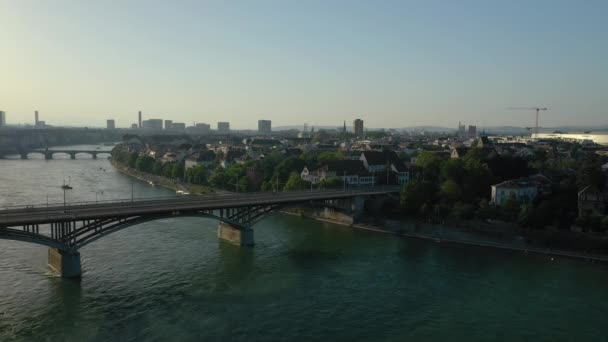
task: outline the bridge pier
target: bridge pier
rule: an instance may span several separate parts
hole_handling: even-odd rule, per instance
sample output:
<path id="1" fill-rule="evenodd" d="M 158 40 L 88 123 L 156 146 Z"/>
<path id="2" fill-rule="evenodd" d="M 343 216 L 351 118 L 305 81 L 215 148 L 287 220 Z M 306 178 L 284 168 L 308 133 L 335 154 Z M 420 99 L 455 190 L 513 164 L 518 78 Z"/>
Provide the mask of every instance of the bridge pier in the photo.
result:
<path id="1" fill-rule="evenodd" d="M 27 160 L 28 158 L 28 154 L 26 153 L 20 153 L 20 158 L 23 160 Z"/>
<path id="2" fill-rule="evenodd" d="M 75 160 L 76 158 L 76 152 L 70 152 L 70 159 Z"/>
<path id="3" fill-rule="evenodd" d="M 218 226 L 218 238 L 225 241 L 241 246 L 254 246 L 254 234 L 253 229 L 249 228 L 238 228 L 224 222 L 220 222 Z"/>
<path id="4" fill-rule="evenodd" d="M 45 151 L 45 159 L 47 160 L 51 160 L 53 159 L 53 155 L 52 152 L 47 151 L 46 153 Z"/>
<path id="5" fill-rule="evenodd" d="M 50 268 L 59 273 L 62 277 L 67 278 L 79 278 L 82 272 L 81 267 L 80 252 L 73 252 L 63 251 L 56 248 L 48 248 L 48 264 Z"/>
<path id="6" fill-rule="evenodd" d="M 97 153 L 92 153 L 92 159 L 97 159 Z"/>

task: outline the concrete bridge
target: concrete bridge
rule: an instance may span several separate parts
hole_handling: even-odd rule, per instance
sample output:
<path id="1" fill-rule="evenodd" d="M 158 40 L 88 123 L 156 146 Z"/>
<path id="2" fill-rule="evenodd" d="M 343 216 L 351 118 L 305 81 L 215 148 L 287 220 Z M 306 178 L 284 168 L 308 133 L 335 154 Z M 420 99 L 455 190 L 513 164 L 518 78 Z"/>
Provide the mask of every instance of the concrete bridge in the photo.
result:
<path id="1" fill-rule="evenodd" d="M 46 160 L 52 160 L 55 154 L 66 154 L 70 156 L 70 159 L 74 160 L 78 154 L 86 154 L 91 155 L 93 159 L 97 159 L 98 154 L 110 154 L 110 151 L 100 150 L 72 150 L 68 149 L 64 150 L 55 149 L 51 150 L 48 149 L 44 150 L 39 150 L 36 149 L 32 150 L 22 150 L 18 152 L 22 160 L 28 159 L 29 154 L 38 154 L 43 155 Z M 0 158 L 4 158 L 10 154 L 0 156 Z"/>
<path id="2" fill-rule="evenodd" d="M 219 238 L 241 246 L 250 246 L 254 244 L 253 225 L 276 211 L 292 207 L 310 207 L 319 208 L 320 216 L 325 218 L 352 224 L 363 212 L 365 200 L 399 192 L 399 187 L 366 190 L 293 192 L 269 193 L 215 194 L 161 199 L 112 201 L 100 203 L 84 203 L 65 205 L 11 207 L 0 211 L 0 239 L 21 241 L 43 245 L 49 247 L 48 259 L 49 265 L 64 277 L 81 277 L 81 267 L 79 249 L 96 240 L 114 232 L 149 221 L 173 217 L 188 216 L 208 217 L 219 220 L 218 234 Z"/>

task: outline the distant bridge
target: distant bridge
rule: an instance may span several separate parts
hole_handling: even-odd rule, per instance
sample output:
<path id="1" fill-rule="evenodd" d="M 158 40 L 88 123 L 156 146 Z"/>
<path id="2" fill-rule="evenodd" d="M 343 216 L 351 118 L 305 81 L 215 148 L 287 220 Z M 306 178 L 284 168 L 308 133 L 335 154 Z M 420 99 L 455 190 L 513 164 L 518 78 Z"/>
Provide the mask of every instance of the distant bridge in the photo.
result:
<path id="1" fill-rule="evenodd" d="M 43 155 L 46 160 L 50 160 L 53 159 L 55 154 L 66 154 L 70 156 L 70 159 L 74 160 L 78 154 L 86 154 L 91 155 L 93 159 L 97 159 L 98 154 L 106 154 L 110 155 L 111 151 L 101 150 L 87 150 L 59 149 L 49 149 L 45 150 L 34 149 L 30 150 L 22 150 L 17 153 L 23 159 L 28 159 L 29 154 L 36 154 Z M 9 155 L 13 155 L 16 153 L 11 153 L 0 156 L 0 158 L 5 158 Z"/>
<path id="2" fill-rule="evenodd" d="M 362 213 L 366 198 L 400 192 L 398 187 L 365 190 L 293 192 L 266 193 L 220 194 L 131 201 L 127 200 L 72 205 L 30 206 L 0 210 L 0 238 L 34 243 L 49 247 L 49 265 L 66 277 L 80 277 L 81 271 L 79 249 L 102 237 L 125 228 L 150 221 L 173 217 L 186 216 L 208 217 L 219 220 L 218 238 L 240 245 L 253 245 L 253 225 L 272 213 L 285 208 L 306 206 L 319 207 L 333 215 L 340 215 L 354 217 Z"/>

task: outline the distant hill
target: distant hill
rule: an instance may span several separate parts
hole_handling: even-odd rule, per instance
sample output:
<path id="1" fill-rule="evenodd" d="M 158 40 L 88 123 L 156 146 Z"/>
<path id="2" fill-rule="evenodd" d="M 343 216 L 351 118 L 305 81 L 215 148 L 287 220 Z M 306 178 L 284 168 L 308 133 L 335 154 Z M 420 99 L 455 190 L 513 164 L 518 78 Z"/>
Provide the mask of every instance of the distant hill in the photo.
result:
<path id="1" fill-rule="evenodd" d="M 600 125 L 590 126 L 583 125 L 579 126 L 568 126 L 542 127 L 538 130 L 542 133 L 551 133 L 557 131 L 566 133 L 569 132 L 584 132 L 589 131 L 599 133 L 608 133 L 608 125 Z M 533 132 L 533 127 L 529 131 L 526 127 L 510 126 L 497 126 L 481 127 L 477 126 L 477 134 L 484 132 L 487 134 L 523 135 L 529 134 Z M 457 129 L 440 126 L 423 125 L 419 126 L 411 126 L 399 128 L 396 131 L 419 132 L 423 131 L 428 132 L 449 132 L 454 133 Z M 304 127 L 294 125 L 292 126 L 280 126 L 271 128 L 275 131 L 297 130 L 301 131 Z M 315 131 L 322 130 L 331 130 L 342 129 L 342 126 L 320 126 L 310 125 L 309 129 L 314 128 Z M 366 128 L 366 130 L 374 131 L 379 130 L 389 130 L 389 128 Z M 347 124 L 347 130 L 352 131 L 352 127 Z"/>

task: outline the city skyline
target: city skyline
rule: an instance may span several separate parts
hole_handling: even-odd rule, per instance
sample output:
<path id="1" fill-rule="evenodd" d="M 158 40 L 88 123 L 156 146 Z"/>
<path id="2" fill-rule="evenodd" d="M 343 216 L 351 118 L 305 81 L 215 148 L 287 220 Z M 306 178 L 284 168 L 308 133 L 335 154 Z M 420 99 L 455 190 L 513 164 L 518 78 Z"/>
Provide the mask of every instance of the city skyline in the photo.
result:
<path id="1" fill-rule="evenodd" d="M 606 124 L 606 69 L 602 63 L 608 56 L 608 47 L 602 43 L 608 24 L 602 19 L 608 4 L 598 1 L 584 5 L 563 1 L 491 3 L 469 1 L 458 4 L 435 2 L 418 7 L 409 2 L 389 2 L 379 6 L 369 3 L 328 4 L 321 2 L 298 3 L 264 2 L 241 4 L 182 2 L 182 6 L 131 1 L 117 5 L 63 1 L 49 3 L 34 1 L 0 1 L 0 18 L 4 29 L 0 31 L 3 53 L 0 110 L 7 112 L 7 124 L 28 123 L 36 109 L 48 124 L 103 127 L 107 119 L 115 119 L 117 128 L 131 126 L 139 109 L 149 118 L 163 118 L 185 123 L 229 121 L 234 129 L 255 128 L 258 117 L 272 120 L 274 126 L 301 125 L 302 121 L 324 126 L 362 117 L 368 127 L 395 127 L 425 125 L 453 126 L 459 120 L 483 127 L 505 125 L 524 127 L 533 125 L 533 113 L 508 111 L 509 107 L 547 106 L 551 110 L 541 115 L 541 126 Z"/>

